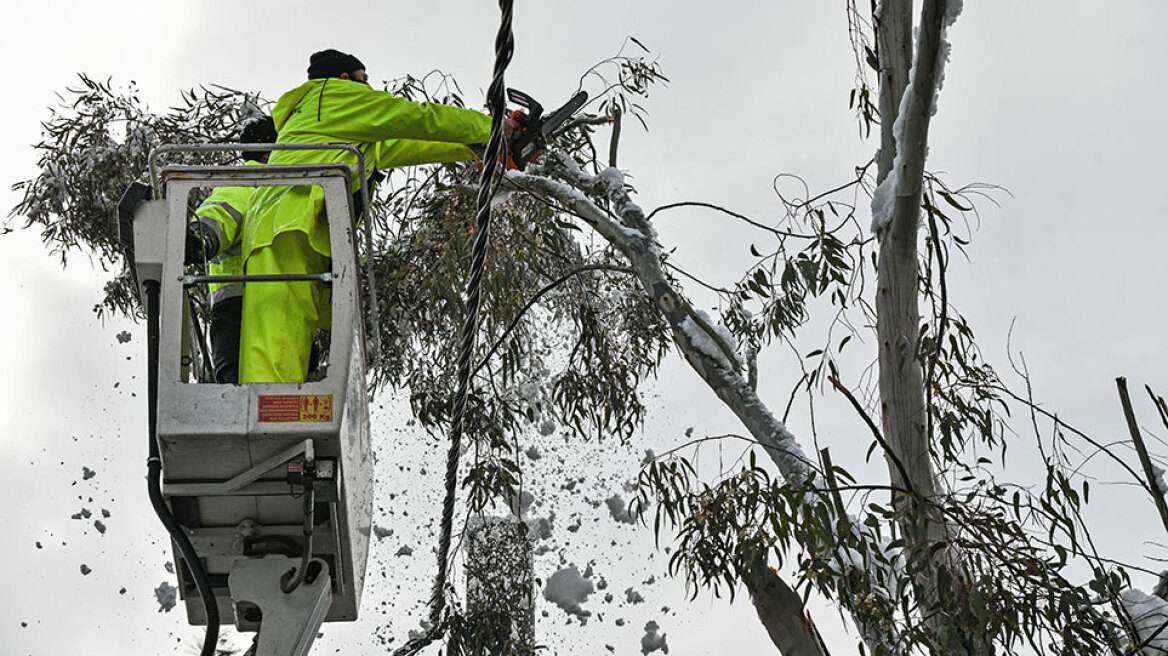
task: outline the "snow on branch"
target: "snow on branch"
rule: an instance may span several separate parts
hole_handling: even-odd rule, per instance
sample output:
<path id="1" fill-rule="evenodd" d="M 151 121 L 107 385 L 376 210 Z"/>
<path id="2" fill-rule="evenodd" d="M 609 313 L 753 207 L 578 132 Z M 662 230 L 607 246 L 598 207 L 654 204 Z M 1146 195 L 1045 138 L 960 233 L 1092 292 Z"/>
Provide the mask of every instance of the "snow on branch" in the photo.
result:
<path id="1" fill-rule="evenodd" d="M 1168 602 L 1162 599 L 1135 589 L 1128 589 L 1120 593 L 1119 601 L 1130 617 L 1136 634 L 1134 638 L 1139 641 L 1136 647 L 1141 649 L 1140 653 L 1159 654 L 1168 654 Z"/>
<path id="2" fill-rule="evenodd" d="M 553 199 L 571 213 L 586 221 L 628 259 L 639 281 L 671 325 L 675 341 L 691 366 L 739 418 L 765 450 L 787 480 L 797 484 L 809 482 L 816 469 L 785 425 L 759 399 L 743 374 L 744 366 L 727 332 L 718 328 L 707 315 L 696 309 L 667 278 L 662 268 L 662 254 L 656 242 L 656 234 L 641 208 L 633 202 L 626 190 L 623 175 L 616 168 L 609 168 L 594 176 L 585 175 L 569 158 L 551 153 L 539 171 L 548 175 L 534 175 L 512 171 L 507 174 L 508 180 L 517 186 Z M 592 201 L 589 193 L 607 198 L 609 209 L 604 209 Z"/>
<path id="3" fill-rule="evenodd" d="M 875 190 L 872 201 L 872 232 L 878 234 L 890 227 L 910 222 L 915 226 L 919 210 L 919 198 L 928 148 L 927 141 L 930 119 L 936 113 L 938 96 L 944 80 L 944 71 L 951 49 L 948 39 L 948 29 L 957 19 L 963 8 L 963 0 L 928 0 L 923 4 L 921 24 L 917 31 L 915 54 L 910 71 L 908 84 L 901 98 L 893 129 L 896 153 L 893 166 Z"/>
<path id="4" fill-rule="evenodd" d="M 642 210 L 630 198 L 621 173 L 612 167 L 593 177 L 583 173 L 576 164 L 563 155 L 551 153 L 529 173 L 507 172 L 506 182 L 556 203 L 565 211 L 588 223 L 627 259 L 634 274 L 670 324 L 675 342 L 691 367 L 742 422 L 756 442 L 761 445 L 785 479 L 797 486 L 811 483 L 818 475 L 816 465 L 806 456 L 793 435 L 756 394 L 741 357 L 734 351 L 732 335 L 691 304 L 663 272 L 664 257 L 656 241 L 656 234 Z M 850 559 L 840 553 L 840 565 L 847 569 L 864 571 L 874 580 L 893 580 L 902 564 L 896 554 L 889 554 L 887 564 L 849 552 Z M 898 640 L 891 626 L 859 620 L 863 640 L 873 652 L 893 653 Z M 882 542 L 862 523 L 850 518 L 848 524 L 857 541 L 874 547 Z M 590 196 L 602 196 L 608 203 L 594 202 Z"/>

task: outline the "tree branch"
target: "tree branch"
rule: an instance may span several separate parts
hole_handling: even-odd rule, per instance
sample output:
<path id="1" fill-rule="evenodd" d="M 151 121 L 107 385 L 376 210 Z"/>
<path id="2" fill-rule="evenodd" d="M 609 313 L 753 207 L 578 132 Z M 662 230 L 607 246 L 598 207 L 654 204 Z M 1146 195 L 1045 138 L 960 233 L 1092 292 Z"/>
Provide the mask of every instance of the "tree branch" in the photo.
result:
<path id="1" fill-rule="evenodd" d="M 760 621 L 766 629 L 772 641 L 783 656 L 830 656 L 810 616 L 805 610 L 801 597 L 775 572 L 763 563 L 756 563 L 743 578 Z"/>
<path id="2" fill-rule="evenodd" d="M 662 270 L 660 251 L 655 242 L 655 234 L 642 211 L 629 198 L 619 171 L 610 168 L 595 177 L 588 177 L 572 164 L 552 155 L 545 157 L 544 169 L 564 178 L 568 184 L 545 177 L 511 171 L 507 175 L 527 188 L 552 198 L 586 220 L 629 261 L 642 286 L 671 325 L 674 338 L 687 360 L 699 375 L 743 422 L 755 439 L 764 446 L 784 477 L 797 484 L 808 483 L 814 470 L 813 462 L 805 455 L 788 429 L 771 414 L 730 360 L 724 357 L 723 338 L 704 322 L 694 320 L 699 314 L 670 282 Z M 602 210 L 583 193 L 582 189 L 608 196 L 611 212 Z"/>
<path id="3" fill-rule="evenodd" d="M 843 386 L 835 376 L 828 375 L 828 379 L 836 390 L 840 392 L 846 397 L 869 428 L 878 444 L 879 444 L 898 471 L 908 491 L 915 495 L 916 493 L 913 487 L 912 480 L 900 459 L 889 443 L 885 440 L 879 429 L 850 390 Z"/>
<path id="4" fill-rule="evenodd" d="M 817 235 L 797 233 L 779 230 L 758 222 L 746 216 L 714 204 L 700 201 L 685 201 L 660 206 L 656 208 L 646 217 L 645 221 L 650 221 L 660 211 L 682 207 L 700 207 L 712 209 L 738 219 L 752 226 L 771 233 L 780 237 L 790 237 L 806 239 L 814 239 Z"/>
<path id="5" fill-rule="evenodd" d="M 1127 382 L 1125 377 L 1117 377 L 1116 382 L 1126 422 L 1146 477 L 1149 490 L 1166 531 L 1168 531 L 1168 503 L 1165 499 L 1164 495 L 1166 491 L 1160 488 L 1159 479 L 1154 469 L 1136 419 L 1127 388 Z"/>
<path id="6" fill-rule="evenodd" d="M 617 156 L 621 131 L 621 112 L 619 108 L 614 106 L 611 119 L 613 124 L 610 140 L 609 166 L 615 168 L 617 165 Z"/>

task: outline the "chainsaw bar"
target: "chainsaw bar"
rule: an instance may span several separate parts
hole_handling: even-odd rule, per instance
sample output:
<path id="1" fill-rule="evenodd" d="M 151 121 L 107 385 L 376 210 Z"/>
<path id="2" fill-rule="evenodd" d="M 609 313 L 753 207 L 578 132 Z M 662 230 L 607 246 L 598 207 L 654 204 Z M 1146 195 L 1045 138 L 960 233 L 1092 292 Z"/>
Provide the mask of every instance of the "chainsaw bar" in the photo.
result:
<path id="1" fill-rule="evenodd" d="M 546 145 L 546 138 L 579 110 L 588 100 L 587 92 L 581 91 L 574 95 L 568 102 L 545 117 L 543 113 L 543 107 L 529 95 L 515 89 L 507 89 L 508 99 L 528 110 L 523 123 L 525 130 L 514 138 L 510 144 L 512 160 L 517 168 L 522 171 L 530 161 L 537 157 Z"/>
<path id="2" fill-rule="evenodd" d="M 569 118 L 582 108 L 588 99 L 588 94 L 584 91 L 580 91 L 561 107 L 553 112 L 543 122 L 540 130 L 542 138 L 546 139 L 553 131 L 559 127 Z"/>

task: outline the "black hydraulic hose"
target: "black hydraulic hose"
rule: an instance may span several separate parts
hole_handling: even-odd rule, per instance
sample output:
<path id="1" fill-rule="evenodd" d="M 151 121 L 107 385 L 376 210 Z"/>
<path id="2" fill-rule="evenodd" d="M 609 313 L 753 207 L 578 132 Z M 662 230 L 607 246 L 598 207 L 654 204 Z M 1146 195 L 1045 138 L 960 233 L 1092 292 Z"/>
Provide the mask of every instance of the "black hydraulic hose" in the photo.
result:
<path id="1" fill-rule="evenodd" d="M 302 530 L 304 541 L 300 566 L 289 570 L 281 579 L 281 590 L 286 594 L 293 592 L 304 582 L 312 558 L 315 497 L 314 482 L 311 477 L 307 482 L 303 503 L 304 521 Z"/>
<path id="2" fill-rule="evenodd" d="M 220 620 L 217 604 L 209 578 L 190 540 L 165 503 L 161 489 L 161 462 L 157 434 L 158 402 L 158 374 L 160 334 L 159 281 L 148 280 L 144 282 L 146 298 L 148 366 L 147 382 L 149 452 L 148 463 L 148 492 L 153 509 L 178 547 L 194 579 L 203 601 L 207 619 L 205 640 L 199 656 L 215 656 L 219 636 Z"/>

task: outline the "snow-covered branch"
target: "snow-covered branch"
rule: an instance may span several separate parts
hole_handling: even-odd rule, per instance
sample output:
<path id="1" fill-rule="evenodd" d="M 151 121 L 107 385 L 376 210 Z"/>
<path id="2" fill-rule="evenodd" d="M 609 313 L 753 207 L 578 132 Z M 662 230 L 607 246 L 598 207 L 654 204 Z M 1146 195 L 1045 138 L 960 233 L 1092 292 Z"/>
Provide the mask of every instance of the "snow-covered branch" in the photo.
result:
<path id="1" fill-rule="evenodd" d="M 798 445 L 795 437 L 758 397 L 749 376 L 749 371 L 731 345 L 731 336 L 698 309 L 667 278 L 662 268 L 663 254 L 657 244 L 655 232 L 641 209 L 630 198 L 620 172 L 612 167 L 595 176 L 585 175 L 573 162 L 551 153 L 536 174 L 508 172 L 508 182 L 551 200 L 590 225 L 626 258 L 639 282 L 671 326 L 673 338 L 689 364 L 745 426 L 787 480 L 796 485 L 809 484 L 818 469 Z M 761 618 L 771 634 L 787 630 L 782 626 L 803 623 L 802 607 L 783 602 L 781 591 L 771 587 L 759 588 L 755 596 Z M 896 641 L 890 626 L 878 626 L 856 618 L 867 647 L 893 654 Z M 845 559 L 840 565 L 861 570 L 880 568 L 871 558 Z M 876 541 L 859 522 L 849 523 L 859 540 L 873 545 Z M 891 572 L 870 572 L 874 580 L 892 580 Z M 608 210 L 592 200 L 591 195 L 603 196 L 608 202 Z"/>
<path id="2" fill-rule="evenodd" d="M 876 189 L 872 202 L 872 231 L 878 234 L 889 228 L 902 238 L 916 231 L 925 162 L 928 151 L 928 132 L 931 118 L 936 111 L 938 94 L 944 80 L 944 66 L 948 60 L 950 48 L 947 38 L 947 29 L 955 22 L 963 7 L 963 0 L 927 0 L 923 3 L 921 24 L 918 31 L 916 53 L 892 128 L 896 159 Z"/>
<path id="3" fill-rule="evenodd" d="M 587 221 L 629 261 L 639 281 L 671 326 L 675 342 L 692 367 L 744 424 L 758 443 L 762 445 L 785 478 L 795 484 L 807 483 L 816 468 L 797 443 L 795 437 L 758 397 L 743 374 L 740 359 L 728 340 L 728 335 L 713 326 L 711 320 L 698 310 L 677 290 L 664 273 L 655 232 L 642 211 L 630 198 L 625 188 L 622 173 L 610 167 L 596 176 L 587 176 L 569 161 L 549 155 L 544 170 L 566 181 L 555 180 L 549 177 L 510 172 L 507 177 L 518 186 L 554 199 L 570 212 Z M 612 208 L 606 211 L 593 202 L 585 192 L 604 195 Z"/>

